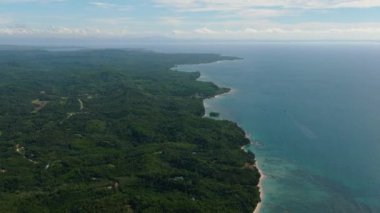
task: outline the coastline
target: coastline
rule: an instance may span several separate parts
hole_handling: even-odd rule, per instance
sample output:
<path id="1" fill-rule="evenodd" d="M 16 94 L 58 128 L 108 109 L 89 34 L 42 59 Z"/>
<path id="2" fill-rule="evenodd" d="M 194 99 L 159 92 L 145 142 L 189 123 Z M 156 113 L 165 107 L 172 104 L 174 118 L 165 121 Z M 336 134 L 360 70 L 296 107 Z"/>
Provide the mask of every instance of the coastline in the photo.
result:
<path id="1" fill-rule="evenodd" d="M 255 213 L 260 213 L 261 211 L 263 201 L 264 197 L 263 182 L 264 181 L 266 177 L 265 175 L 260 168 L 260 167 L 257 161 L 256 160 L 256 165 L 255 165 L 258 170 L 260 174 L 259 184 L 258 184 L 260 196 L 260 201 L 257 205 L 254 211 L 252 212 Z"/>
<path id="2" fill-rule="evenodd" d="M 253 213 L 259 213 L 261 212 L 262 204 L 264 196 L 263 183 L 266 177 L 263 172 L 260 168 L 257 160 L 255 156 L 255 166 L 257 169 L 260 175 L 259 183 L 258 184 L 260 200 L 257 204 L 255 210 L 254 208 Z M 211 117 L 207 115 L 207 113 L 206 108 L 210 108 L 209 107 L 205 102 L 206 100 L 210 100 L 218 98 L 225 96 L 234 94 L 237 90 L 233 88 L 229 88 L 229 91 L 224 93 L 215 95 L 209 98 L 203 99 L 203 105 L 205 113 L 204 113 L 203 117 Z M 247 133 L 241 126 L 240 128 L 246 133 L 246 137 L 250 142 L 250 143 L 246 145 L 253 144 L 254 141 L 251 138 L 249 133 Z M 253 155 L 254 153 L 247 149 L 246 146 L 241 147 L 241 148 L 245 153 L 251 152 Z M 201 81 L 202 76 L 202 72 L 200 75 L 198 79 L 196 80 Z M 219 62 L 221 61 L 216 61 Z"/>
<path id="3" fill-rule="evenodd" d="M 221 94 L 218 94 L 214 96 L 207 98 L 203 100 L 203 105 L 205 112 L 203 116 L 204 117 L 211 117 L 209 116 L 208 115 L 206 109 L 209 108 L 209 105 L 206 104 L 205 101 L 214 99 L 219 98 L 221 98 L 225 96 L 234 94 L 237 90 L 235 89 L 229 88 L 229 91 Z"/>
<path id="4" fill-rule="evenodd" d="M 258 186 L 259 190 L 260 202 L 258 202 L 256 207 L 253 212 L 254 213 L 259 213 L 261 212 L 262 204 L 264 197 L 263 182 L 266 178 L 265 174 L 263 172 L 260 168 L 260 167 L 256 158 L 255 159 L 255 166 L 259 172 L 260 176 L 259 182 L 257 186 Z M 247 145 L 241 147 L 242 150 L 247 153 L 250 152 L 253 154 L 255 154 L 248 149 L 247 150 Z M 252 141 L 253 142 L 250 137 L 249 134 L 246 134 L 247 139 L 249 139 L 251 145 L 252 143 L 253 145 Z"/>

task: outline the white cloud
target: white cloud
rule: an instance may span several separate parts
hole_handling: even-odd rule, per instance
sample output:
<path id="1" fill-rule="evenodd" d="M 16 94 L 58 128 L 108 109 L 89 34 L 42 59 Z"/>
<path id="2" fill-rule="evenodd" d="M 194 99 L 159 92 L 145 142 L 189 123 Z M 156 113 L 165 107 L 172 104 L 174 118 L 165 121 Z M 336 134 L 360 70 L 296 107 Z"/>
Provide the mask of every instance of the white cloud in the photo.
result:
<path id="1" fill-rule="evenodd" d="M 0 16 L 0 25 L 4 25 L 12 23 L 12 19 L 7 17 L 4 17 Z"/>
<path id="2" fill-rule="evenodd" d="M 343 8 L 361 8 L 376 7 L 380 7 L 380 0 L 285 0 L 232 0 L 166 0 L 155 0 L 158 5 L 165 6 L 176 9 L 182 11 L 188 12 L 211 11 L 220 11 L 243 10 L 250 8 L 274 7 L 285 8 L 313 9 Z"/>
<path id="3" fill-rule="evenodd" d="M 90 2 L 89 4 L 97 8 L 104 9 L 112 9 L 120 11 L 125 11 L 130 10 L 130 6 L 114 4 L 110 3 L 102 2 Z"/>
<path id="4" fill-rule="evenodd" d="M 160 23 L 165 24 L 163 25 L 178 26 L 184 23 L 184 18 L 180 17 L 160 17 L 159 19 Z"/>
<path id="5" fill-rule="evenodd" d="M 336 8 L 365 8 L 380 7 L 380 1 L 378 0 L 357 0 L 355 1 L 346 1 L 338 3 L 333 6 Z"/>
<path id="6" fill-rule="evenodd" d="M 173 30 L 173 37 L 177 38 L 198 39 L 212 39 L 235 40 L 380 40 L 380 23 L 362 23 L 352 24 L 330 23 L 329 24 L 323 23 L 306 23 L 308 24 L 286 25 L 277 24 L 267 25 L 258 25 L 254 27 L 250 27 L 237 29 L 229 29 L 219 30 L 206 27 L 192 30 Z"/>
<path id="7" fill-rule="evenodd" d="M 117 25 L 112 28 L 88 27 L 84 28 L 66 27 L 62 26 L 43 28 L 45 29 L 21 26 L 9 27 L 0 27 L 0 36 L 17 37 L 26 37 L 30 38 L 34 37 L 67 38 L 96 38 L 125 39 L 133 37 L 143 37 L 148 35 L 155 36 L 166 36 L 178 39 L 196 39 L 219 40 L 380 40 L 380 23 L 359 23 L 353 24 L 331 23 L 307 23 L 290 25 L 262 22 L 263 23 L 253 24 L 250 26 L 242 26 L 238 27 L 221 29 L 217 27 L 207 26 L 191 29 L 177 29 L 172 31 L 172 33 L 163 33 L 159 31 L 138 31 Z"/>
<path id="8" fill-rule="evenodd" d="M 87 20 L 92 24 L 90 25 L 99 26 L 115 26 L 120 27 L 125 26 L 131 23 L 132 21 L 132 19 L 127 17 L 119 17 L 117 18 L 94 18 Z"/>
<path id="9" fill-rule="evenodd" d="M 267 18 L 283 16 L 288 15 L 293 15 L 296 13 L 293 11 L 287 10 L 283 10 L 265 9 L 246 9 L 248 10 L 243 10 L 237 14 L 241 15 L 239 16 L 245 19 L 249 18 L 250 19 L 254 18 L 255 19 Z"/>
<path id="10" fill-rule="evenodd" d="M 220 32 L 213 30 L 210 29 L 206 27 L 204 27 L 202 28 L 196 29 L 193 31 L 197 34 L 201 34 L 206 35 L 204 34 L 209 35 L 215 35 L 220 33 Z"/>
<path id="11" fill-rule="evenodd" d="M 135 15 L 140 12 L 146 13 L 142 5 L 132 3 L 128 5 L 120 1 L 90 0 L 81 5 L 92 15 L 78 13 L 70 7 L 61 8 L 69 12 L 63 16 L 58 13 L 56 18 L 54 12 L 49 12 L 38 14 L 32 12 L 24 13 L 13 11 L 0 17 L 0 35 L 16 36 L 71 37 L 122 37 L 132 35 L 144 37 L 149 36 L 171 36 L 175 38 L 238 39 L 273 40 L 291 39 L 295 40 L 314 39 L 353 39 L 357 40 L 374 39 L 380 40 L 380 23 L 354 23 L 360 19 L 350 18 L 353 23 L 328 23 L 327 17 L 335 18 L 339 14 L 332 11 L 338 8 L 363 8 L 380 7 L 380 0 L 249 0 L 153 0 L 158 7 L 149 8 L 153 13 L 142 16 Z M 30 2 L 36 3 L 71 2 L 68 0 L 0 0 L 0 4 Z M 315 20 L 319 20 L 314 16 L 304 15 L 312 10 L 316 10 L 313 15 L 327 10 L 329 16 L 324 17 L 325 23 L 310 23 L 310 16 Z M 122 13 L 126 10 L 130 10 L 130 13 Z M 300 18 L 288 18 L 295 15 Z M 294 24 L 294 19 L 300 24 Z M 52 25 L 62 27 L 48 27 Z M 18 24 L 18 27 L 10 27 Z M 292 22 L 293 24 L 283 24 Z"/>
<path id="12" fill-rule="evenodd" d="M 89 4 L 99 8 L 106 9 L 111 8 L 117 6 L 114 4 L 107 3 L 101 2 L 90 2 Z"/>
<path id="13" fill-rule="evenodd" d="M 45 28 L 45 29 L 25 27 L 19 27 L 6 27 L 0 28 L 0 36 L 15 36 L 38 37 L 51 37 L 74 38 L 91 38 L 95 37 L 106 38 L 118 38 L 129 35 L 130 33 L 128 30 L 124 29 L 111 30 L 107 29 L 93 28 L 90 27 L 86 28 L 80 28 L 64 27 L 64 26 Z"/>
<path id="14" fill-rule="evenodd" d="M 68 0 L 0 0 L 0 4 L 4 4 L 19 3 L 55 3 L 64 2 Z"/>

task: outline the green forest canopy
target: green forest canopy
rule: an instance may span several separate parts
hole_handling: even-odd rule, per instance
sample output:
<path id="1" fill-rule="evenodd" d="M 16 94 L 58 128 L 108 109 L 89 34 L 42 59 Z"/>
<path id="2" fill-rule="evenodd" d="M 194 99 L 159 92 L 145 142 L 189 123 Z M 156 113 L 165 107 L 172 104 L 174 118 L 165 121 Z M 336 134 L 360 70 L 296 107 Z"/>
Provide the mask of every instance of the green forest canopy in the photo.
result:
<path id="1" fill-rule="evenodd" d="M 167 54 L 138 50 L 108 49 L 104 50 L 52 51 L 33 49 L 0 50 L 0 212 L 229 212 L 252 212 L 259 200 L 258 186 L 259 174 L 254 165 L 254 156 L 243 152 L 240 147 L 249 143 L 242 129 L 231 121 L 219 121 L 204 117 L 203 99 L 228 91 L 209 82 L 197 81 L 199 72 L 188 73 L 171 70 L 174 65 L 213 62 L 219 60 L 236 59 L 212 54 Z"/>

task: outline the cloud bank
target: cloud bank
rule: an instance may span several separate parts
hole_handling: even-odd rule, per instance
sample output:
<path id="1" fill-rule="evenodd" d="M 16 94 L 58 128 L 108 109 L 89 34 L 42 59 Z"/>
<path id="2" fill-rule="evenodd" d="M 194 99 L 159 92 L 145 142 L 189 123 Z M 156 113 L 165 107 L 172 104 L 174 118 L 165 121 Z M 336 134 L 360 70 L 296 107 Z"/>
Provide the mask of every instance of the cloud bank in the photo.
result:
<path id="1" fill-rule="evenodd" d="M 133 37 L 165 37 L 175 39 L 239 40 L 380 40 L 380 0 L 239 0 L 144 0 L 123 2 L 118 0 L 85 0 L 81 1 L 67 0 L 0 0 L 0 5 L 4 12 L 0 14 L 0 37 L 50 37 L 73 38 L 116 38 L 127 39 Z"/>

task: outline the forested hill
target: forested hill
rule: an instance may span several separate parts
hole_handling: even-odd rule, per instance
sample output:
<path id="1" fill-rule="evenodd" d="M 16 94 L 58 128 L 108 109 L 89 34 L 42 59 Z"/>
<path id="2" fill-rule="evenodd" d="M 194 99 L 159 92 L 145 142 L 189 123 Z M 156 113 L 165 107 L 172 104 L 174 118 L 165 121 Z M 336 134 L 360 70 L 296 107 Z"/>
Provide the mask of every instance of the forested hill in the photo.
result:
<path id="1" fill-rule="evenodd" d="M 205 63 L 235 58 L 209 54 L 164 54 L 145 51 L 108 49 L 110 50 L 51 51 L 27 49 L 0 50 L 0 212 L 252 212 L 259 200 L 258 187 L 259 174 L 254 165 L 254 156 L 243 152 L 240 147 L 248 143 L 243 131 L 234 123 L 201 117 L 204 113 L 203 99 L 228 91 L 211 83 L 196 81 L 200 74 L 174 71 L 169 69 L 178 64 Z"/>

